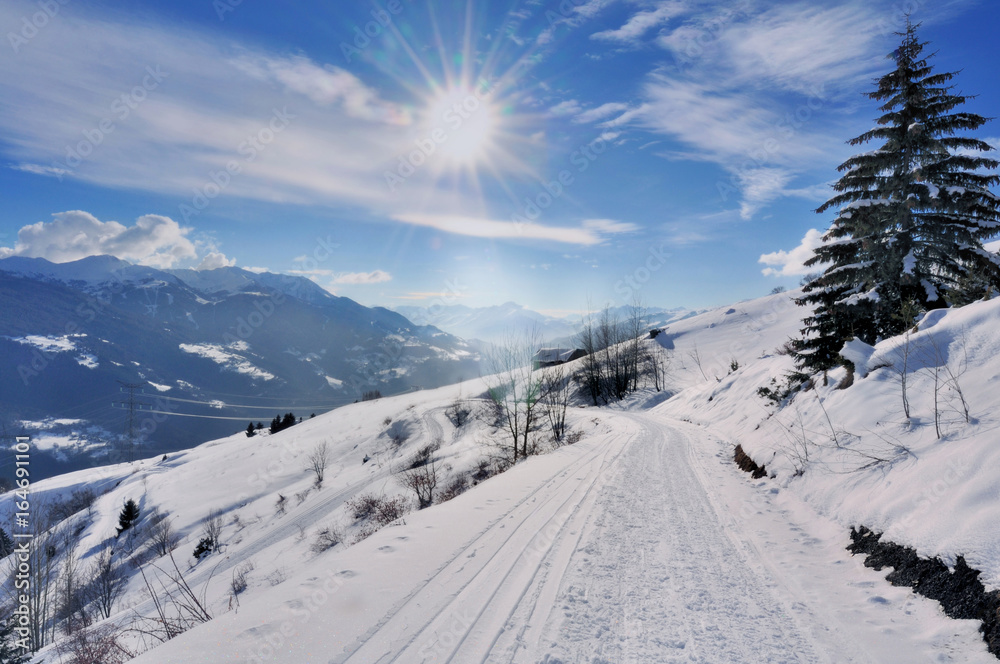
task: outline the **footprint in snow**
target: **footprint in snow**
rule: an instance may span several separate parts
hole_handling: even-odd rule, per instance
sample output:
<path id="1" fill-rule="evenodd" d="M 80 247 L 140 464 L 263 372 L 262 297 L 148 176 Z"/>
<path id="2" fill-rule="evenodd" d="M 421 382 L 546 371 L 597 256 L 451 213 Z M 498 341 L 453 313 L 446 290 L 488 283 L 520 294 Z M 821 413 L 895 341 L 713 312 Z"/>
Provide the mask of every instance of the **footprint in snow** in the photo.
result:
<path id="1" fill-rule="evenodd" d="M 378 548 L 378 551 L 385 553 L 391 553 L 395 551 L 394 547 L 387 545 L 385 545 Z"/>

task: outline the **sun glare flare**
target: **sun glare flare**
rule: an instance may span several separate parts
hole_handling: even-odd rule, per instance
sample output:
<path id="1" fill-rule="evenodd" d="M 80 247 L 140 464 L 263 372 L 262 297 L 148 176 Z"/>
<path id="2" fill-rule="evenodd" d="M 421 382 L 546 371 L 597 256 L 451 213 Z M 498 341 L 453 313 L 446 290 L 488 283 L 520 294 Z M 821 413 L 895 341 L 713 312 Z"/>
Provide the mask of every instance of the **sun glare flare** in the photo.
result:
<path id="1" fill-rule="evenodd" d="M 453 167 L 472 167 L 487 160 L 495 144 L 494 140 L 498 126 L 498 113 L 491 102 L 489 90 L 483 87 L 459 86 L 444 90 L 430 99 L 427 108 L 427 129 L 447 165 Z"/>

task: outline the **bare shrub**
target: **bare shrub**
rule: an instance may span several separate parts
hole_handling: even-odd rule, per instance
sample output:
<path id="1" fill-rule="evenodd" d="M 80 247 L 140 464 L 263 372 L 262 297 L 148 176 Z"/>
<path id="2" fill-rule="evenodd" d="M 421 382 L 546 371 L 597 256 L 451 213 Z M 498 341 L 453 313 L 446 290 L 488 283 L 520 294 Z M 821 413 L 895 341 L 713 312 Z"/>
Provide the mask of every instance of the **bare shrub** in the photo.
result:
<path id="1" fill-rule="evenodd" d="M 509 331 L 500 342 L 491 346 L 484 356 L 488 396 L 499 412 L 502 425 L 510 437 L 510 455 L 514 463 L 530 454 L 529 445 L 531 434 L 537 427 L 538 405 L 541 394 L 541 378 L 533 370 L 533 360 L 540 343 L 540 332 L 535 329 L 519 335 Z"/>
<path id="2" fill-rule="evenodd" d="M 310 453 L 308 457 L 309 468 L 314 474 L 314 485 L 317 489 L 321 488 L 329 461 L 329 450 L 328 443 L 325 441 L 315 447 Z"/>
<path id="3" fill-rule="evenodd" d="M 63 664 L 122 664 L 138 656 L 139 653 L 130 651 L 119 642 L 119 627 L 107 623 L 76 631 L 56 647 L 56 651 L 62 658 Z"/>
<path id="4" fill-rule="evenodd" d="M 178 545 L 180 538 L 174 530 L 170 519 L 160 515 L 156 514 L 152 521 L 149 538 L 150 546 L 159 556 L 165 556 Z"/>
<path id="5" fill-rule="evenodd" d="M 287 579 L 287 573 L 284 568 L 280 568 L 269 574 L 267 578 L 269 585 L 273 587 L 282 583 Z"/>
<path id="6" fill-rule="evenodd" d="M 355 520 L 366 520 L 372 517 L 376 510 L 376 505 L 380 498 L 372 494 L 361 494 L 346 502 L 346 505 Z"/>
<path id="7" fill-rule="evenodd" d="M 53 502 L 51 508 L 53 517 L 55 521 L 64 521 L 79 512 L 85 510 L 90 514 L 97 497 L 93 489 L 86 487 L 85 488 L 73 491 L 71 495 Z"/>
<path id="8" fill-rule="evenodd" d="M 382 528 L 396 521 L 405 515 L 409 510 L 408 501 L 403 497 L 398 495 L 390 498 L 383 496 L 378 497 L 370 494 L 363 496 L 359 496 L 362 500 L 355 499 L 347 503 L 348 508 L 355 514 L 355 518 L 362 523 L 354 543 L 364 540 Z M 366 515 L 359 518 L 359 514 Z"/>
<path id="9" fill-rule="evenodd" d="M 310 548 L 313 553 L 318 555 L 346 541 L 344 534 L 341 529 L 333 526 L 324 526 L 317 531 L 314 541 Z"/>
<path id="10" fill-rule="evenodd" d="M 477 463 L 476 471 L 471 475 L 475 484 L 481 482 L 506 469 L 500 470 L 494 460 L 488 457 L 482 457 Z"/>
<path id="11" fill-rule="evenodd" d="M 577 429 L 566 434 L 564 440 L 565 444 L 570 445 L 577 443 L 583 438 L 584 434 L 583 430 Z"/>
<path id="12" fill-rule="evenodd" d="M 283 515 L 286 513 L 287 503 L 287 497 L 281 494 L 279 494 L 277 499 L 275 503 L 275 510 L 277 515 Z"/>
<path id="13" fill-rule="evenodd" d="M 353 512 L 355 520 L 375 522 L 380 527 L 389 524 L 406 514 L 408 509 L 406 500 L 401 496 L 388 497 L 384 496 L 376 496 L 372 494 L 365 494 L 347 502 L 347 508 Z"/>
<path id="14" fill-rule="evenodd" d="M 438 500 L 442 503 L 451 500 L 465 492 L 469 487 L 468 479 L 463 474 L 454 478 L 439 495 Z"/>
<path id="15" fill-rule="evenodd" d="M 418 450 L 410 463 L 409 468 L 414 469 L 429 464 L 434 453 L 440 449 L 442 442 L 439 438 Z"/>
<path id="16" fill-rule="evenodd" d="M 221 538 L 223 527 L 223 517 L 222 512 L 216 509 L 211 509 L 203 524 L 203 530 L 205 537 L 211 540 L 212 552 L 218 552 L 221 546 Z"/>
<path id="17" fill-rule="evenodd" d="M 114 605 L 123 594 L 127 584 L 128 579 L 120 564 L 115 561 L 110 548 L 106 547 L 98 553 L 89 570 L 89 593 L 97 607 L 100 616 L 106 619 L 112 615 Z"/>
<path id="18" fill-rule="evenodd" d="M 247 561 L 233 570 L 230 586 L 230 595 L 235 598 L 247 589 L 250 574 L 255 568 L 253 561 Z"/>
<path id="19" fill-rule="evenodd" d="M 433 462 L 426 462 L 421 465 L 399 473 L 398 477 L 401 484 L 415 493 L 418 501 L 418 509 L 423 509 L 432 505 L 435 491 L 438 481 L 437 464 Z"/>
<path id="20" fill-rule="evenodd" d="M 549 423 L 553 441 L 557 444 L 561 442 L 566 430 L 566 419 L 571 391 L 571 378 L 562 366 L 557 366 L 542 370 L 541 389 L 540 400 Z"/>
<path id="21" fill-rule="evenodd" d="M 133 629 L 141 635 L 163 642 L 167 641 L 200 624 L 208 622 L 213 618 L 208 608 L 205 596 L 211 576 L 206 582 L 200 594 L 191 587 L 178 566 L 171 551 L 168 555 L 172 568 L 164 569 L 154 564 L 148 565 L 158 572 L 158 575 L 147 574 L 147 565 L 140 565 L 138 568 L 154 606 L 155 615 L 137 622 Z"/>
<path id="22" fill-rule="evenodd" d="M 310 493 L 310 489 L 306 489 L 305 491 L 299 492 L 295 494 L 296 504 L 299 505 L 303 503 L 306 499 Z"/>

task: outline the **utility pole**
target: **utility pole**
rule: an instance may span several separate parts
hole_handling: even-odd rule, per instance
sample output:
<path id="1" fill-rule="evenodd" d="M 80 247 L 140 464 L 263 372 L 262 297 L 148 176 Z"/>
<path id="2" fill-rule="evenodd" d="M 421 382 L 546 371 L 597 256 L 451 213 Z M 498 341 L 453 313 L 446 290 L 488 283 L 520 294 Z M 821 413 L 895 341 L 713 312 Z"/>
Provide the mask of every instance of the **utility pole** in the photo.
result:
<path id="1" fill-rule="evenodd" d="M 116 402 L 112 405 L 128 409 L 127 419 L 125 428 L 127 439 L 127 455 L 129 464 L 134 461 L 135 447 L 135 422 L 136 420 L 135 411 L 152 405 L 147 402 L 136 399 L 136 390 L 142 395 L 142 389 L 145 383 L 127 383 L 119 380 L 120 390 L 122 392 L 128 391 L 128 402 Z"/>

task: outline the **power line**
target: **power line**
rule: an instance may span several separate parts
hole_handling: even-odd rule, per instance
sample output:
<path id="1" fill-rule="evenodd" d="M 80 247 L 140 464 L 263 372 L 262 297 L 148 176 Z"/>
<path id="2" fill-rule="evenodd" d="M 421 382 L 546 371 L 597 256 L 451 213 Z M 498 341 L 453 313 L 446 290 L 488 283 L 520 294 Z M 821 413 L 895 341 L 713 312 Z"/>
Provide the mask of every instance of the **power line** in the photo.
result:
<path id="1" fill-rule="evenodd" d="M 161 414 L 173 416 L 208 419 L 227 420 L 241 421 L 243 422 L 248 421 L 246 417 L 215 416 L 209 415 L 203 415 L 183 413 L 168 411 L 150 410 L 149 412 L 156 414 Z"/>
<path id="2" fill-rule="evenodd" d="M 153 405 L 143 401 L 137 400 L 135 394 L 137 389 L 141 395 L 144 383 L 126 383 L 119 380 L 118 382 L 121 386 L 120 391 L 128 390 L 128 402 L 115 402 L 112 404 L 121 407 L 127 407 L 128 411 L 126 426 L 129 464 L 134 461 L 135 439 L 135 411 L 140 410 L 144 407 L 150 407 Z"/>
<path id="3" fill-rule="evenodd" d="M 287 406 L 260 406 L 228 403 L 222 400 L 216 400 L 208 401 L 188 399 L 158 395 L 159 400 L 160 399 L 204 405 L 216 408 L 230 408 L 253 409 L 274 411 L 275 410 L 286 410 L 296 408 L 310 410 L 315 409 L 319 410 L 342 404 L 329 404 L 317 406 L 305 406 L 301 405 Z"/>

